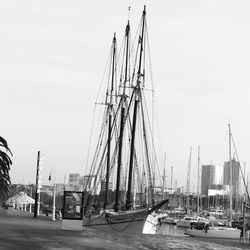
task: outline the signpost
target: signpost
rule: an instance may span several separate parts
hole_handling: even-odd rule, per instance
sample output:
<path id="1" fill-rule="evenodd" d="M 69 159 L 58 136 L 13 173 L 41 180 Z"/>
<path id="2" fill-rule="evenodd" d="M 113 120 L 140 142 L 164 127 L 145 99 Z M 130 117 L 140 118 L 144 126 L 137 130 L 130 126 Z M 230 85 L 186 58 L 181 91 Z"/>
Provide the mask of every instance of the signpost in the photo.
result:
<path id="1" fill-rule="evenodd" d="M 40 207 L 40 199 L 39 201 L 40 195 L 40 187 L 41 189 L 40 180 L 40 173 L 39 173 L 41 168 L 40 165 L 40 151 L 38 151 L 37 160 L 36 178 L 36 186 L 35 201 L 34 214 L 34 218 L 36 218 L 40 211 L 39 209 Z"/>

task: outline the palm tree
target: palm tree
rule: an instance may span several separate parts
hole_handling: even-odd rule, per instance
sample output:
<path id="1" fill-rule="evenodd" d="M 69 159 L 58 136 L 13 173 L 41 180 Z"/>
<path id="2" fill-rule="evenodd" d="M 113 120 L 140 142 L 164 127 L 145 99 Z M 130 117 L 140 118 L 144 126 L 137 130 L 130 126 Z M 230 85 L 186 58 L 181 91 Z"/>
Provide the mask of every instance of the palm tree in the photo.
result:
<path id="1" fill-rule="evenodd" d="M 10 166 L 12 163 L 12 162 L 8 154 L 9 153 L 12 157 L 12 153 L 8 146 L 7 141 L 3 138 L 0 135 L 0 201 L 5 199 L 7 197 L 11 183 L 9 174 Z"/>

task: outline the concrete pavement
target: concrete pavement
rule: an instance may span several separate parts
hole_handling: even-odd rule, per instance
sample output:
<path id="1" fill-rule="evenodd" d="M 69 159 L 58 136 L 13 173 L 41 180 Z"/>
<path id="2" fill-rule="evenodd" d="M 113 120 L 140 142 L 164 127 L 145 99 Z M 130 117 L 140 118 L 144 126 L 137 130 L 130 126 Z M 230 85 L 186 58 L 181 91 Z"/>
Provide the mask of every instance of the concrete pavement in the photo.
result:
<path id="1" fill-rule="evenodd" d="M 30 249 L 34 250 L 47 249 L 86 249 L 135 249 L 125 244 L 115 243 L 113 241 L 97 237 L 97 232 L 92 230 L 78 232 L 80 231 L 63 231 L 61 228 L 61 221 L 52 221 L 51 217 L 43 216 L 38 216 L 37 218 L 33 218 L 33 214 L 23 211 L 11 208 L 7 209 L 0 209 L 0 249 Z"/>

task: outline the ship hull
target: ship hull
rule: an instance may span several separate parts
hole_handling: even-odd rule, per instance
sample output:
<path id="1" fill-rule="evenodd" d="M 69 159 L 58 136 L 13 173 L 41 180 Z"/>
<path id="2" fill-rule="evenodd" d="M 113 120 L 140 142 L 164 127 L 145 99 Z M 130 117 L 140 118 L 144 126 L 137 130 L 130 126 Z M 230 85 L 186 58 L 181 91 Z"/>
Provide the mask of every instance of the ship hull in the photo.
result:
<path id="1" fill-rule="evenodd" d="M 214 238 L 229 239 L 239 239 L 241 231 L 239 229 L 231 228 L 216 227 L 212 227 L 205 231 L 206 230 L 188 229 L 185 233 L 185 234 L 190 236 L 193 237 Z"/>
<path id="2" fill-rule="evenodd" d="M 135 234 L 142 234 L 143 229 L 147 216 L 147 209 L 142 209 L 144 210 L 132 210 L 123 212 L 111 213 L 105 213 L 101 215 L 94 215 L 88 216 L 83 218 L 83 227 L 87 227 L 96 229 L 100 230 L 104 230 L 110 232 L 122 232 Z"/>

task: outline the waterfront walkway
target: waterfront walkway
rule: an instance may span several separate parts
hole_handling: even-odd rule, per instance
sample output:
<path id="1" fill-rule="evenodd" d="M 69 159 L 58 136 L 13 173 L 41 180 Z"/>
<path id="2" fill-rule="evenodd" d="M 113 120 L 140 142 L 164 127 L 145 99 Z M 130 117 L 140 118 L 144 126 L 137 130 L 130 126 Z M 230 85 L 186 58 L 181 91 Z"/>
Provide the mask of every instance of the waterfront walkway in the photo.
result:
<path id="1" fill-rule="evenodd" d="M 176 237 L 164 235 L 127 235 L 120 233 L 108 234 L 108 233 L 84 228 L 82 232 L 72 231 L 65 231 L 61 229 L 61 221 L 52 221 L 51 217 L 39 216 L 37 218 L 33 218 L 33 214 L 23 211 L 10 208 L 6 210 L 0 208 L 0 250 L 5 249 L 22 249 L 30 249 L 34 250 L 47 249 L 52 250 L 59 249 L 63 250 L 78 249 L 111 249 L 117 249 L 121 250 L 126 249 L 160 249 L 211 249 L 215 250 L 244 249 L 249 249 L 249 245 L 243 244 L 236 242 L 224 242 L 213 240 L 196 239 L 187 237 Z"/>

